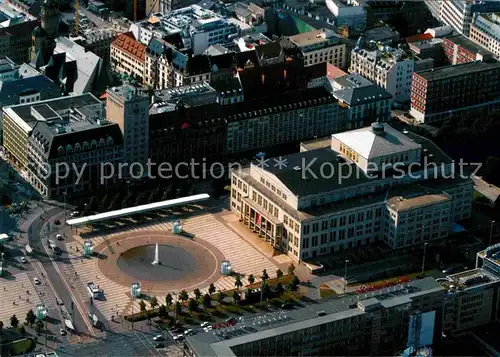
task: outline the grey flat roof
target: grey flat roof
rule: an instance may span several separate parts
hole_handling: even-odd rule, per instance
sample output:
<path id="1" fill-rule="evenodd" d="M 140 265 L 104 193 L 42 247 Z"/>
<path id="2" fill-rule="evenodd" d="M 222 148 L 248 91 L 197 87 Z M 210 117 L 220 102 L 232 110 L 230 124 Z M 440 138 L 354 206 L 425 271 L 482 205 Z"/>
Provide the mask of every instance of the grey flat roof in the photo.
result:
<path id="1" fill-rule="evenodd" d="M 473 62 L 447 66 L 418 72 L 415 73 L 428 81 L 439 80 L 463 75 L 472 74 L 484 71 L 493 70 L 500 68 L 500 62 L 486 62 L 479 61 Z"/>
<path id="2" fill-rule="evenodd" d="M 355 316 L 364 314 L 363 310 L 357 304 L 357 296 L 349 296 L 325 301 L 321 303 L 286 311 L 287 319 L 262 327 L 253 324 L 253 319 L 248 318 L 235 326 L 235 337 L 230 336 L 226 339 L 217 336 L 214 330 L 187 337 L 186 344 L 200 356 L 235 356 L 231 349 L 232 347 L 250 342 L 296 331 Z M 409 303 L 412 297 L 430 293 L 444 291 L 443 287 L 432 278 L 428 277 L 423 279 L 410 281 L 406 286 L 402 284 L 374 292 L 373 297 L 366 294 L 360 295 L 360 305 L 367 309 L 367 305 L 373 306 L 378 305 L 387 308 Z M 248 331 L 242 328 L 243 324 L 247 327 L 252 326 L 255 332 Z M 322 310 L 328 315 L 322 316 L 316 315 Z M 349 306 L 355 303 L 356 307 Z"/>

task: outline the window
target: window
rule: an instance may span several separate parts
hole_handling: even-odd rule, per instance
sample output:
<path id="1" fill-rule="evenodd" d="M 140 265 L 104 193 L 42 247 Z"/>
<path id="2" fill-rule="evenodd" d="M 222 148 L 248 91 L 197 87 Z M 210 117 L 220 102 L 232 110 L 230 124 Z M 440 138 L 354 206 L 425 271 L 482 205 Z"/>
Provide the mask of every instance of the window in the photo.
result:
<path id="1" fill-rule="evenodd" d="M 314 223 L 313 225 L 312 232 L 314 233 L 318 232 L 319 225 L 318 223 Z"/>
<path id="2" fill-rule="evenodd" d="M 314 247 L 318 245 L 318 236 L 313 236 L 312 239 L 312 247 Z"/>

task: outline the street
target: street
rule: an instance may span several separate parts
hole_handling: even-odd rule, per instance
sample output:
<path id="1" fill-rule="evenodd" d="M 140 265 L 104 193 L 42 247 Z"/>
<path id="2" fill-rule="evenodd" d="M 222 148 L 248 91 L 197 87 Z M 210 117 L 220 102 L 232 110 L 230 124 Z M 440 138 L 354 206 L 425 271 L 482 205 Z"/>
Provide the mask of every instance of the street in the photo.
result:
<path id="1" fill-rule="evenodd" d="M 500 189 L 497 187 L 488 183 L 478 176 L 473 176 L 475 190 L 477 191 L 486 197 L 492 202 L 493 202 L 497 199 L 500 194 Z"/>

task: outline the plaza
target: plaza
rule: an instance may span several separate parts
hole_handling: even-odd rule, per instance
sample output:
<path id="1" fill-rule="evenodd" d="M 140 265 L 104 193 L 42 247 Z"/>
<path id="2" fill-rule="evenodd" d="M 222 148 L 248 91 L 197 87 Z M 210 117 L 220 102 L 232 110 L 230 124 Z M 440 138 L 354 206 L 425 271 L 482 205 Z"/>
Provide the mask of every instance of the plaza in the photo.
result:
<path id="1" fill-rule="evenodd" d="M 26 273 L 19 273 L 11 276 L 11 279 L 1 279 L 2 288 L 0 288 L 0 319 L 4 324 L 4 326 L 10 326 L 10 317 L 15 314 L 19 321 L 24 321 L 27 313 L 31 308 L 34 312 L 36 305 L 42 302 L 29 275 Z"/>
<path id="2" fill-rule="evenodd" d="M 183 241 L 183 244 L 199 244 L 212 253 L 214 261 L 229 260 L 235 273 L 244 275 L 242 281 L 244 285 L 249 284 L 247 278 L 252 273 L 258 282 L 263 269 L 266 269 L 271 278 L 275 277 L 278 266 L 231 229 L 215 214 L 201 212 L 183 219 L 183 230 L 193 238 L 189 238 L 178 235 L 172 236 L 172 218 L 162 218 L 123 230 L 100 235 L 95 235 L 87 239 L 93 243 L 96 255 L 91 258 L 82 258 L 82 249 L 83 239 L 79 236 L 74 236 L 79 245 L 67 242 L 66 249 L 70 254 L 72 263 L 65 266 L 64 272 L 68 277 L 72 277 L 72 286 L 84 302 L 90 299 L 85 285 L 89 282 L 93 282 L 104 290 L 105 300 L 94 300 L 94 305 L 108 320 L 113 316 L 125 315 L 139 311 L 139 299 L 133 300 L 130 295 L 130 287 L 131 277 L 126 277 L 116 263 L 120 252 L 126 251 L 133 246 L 152 244 L 164 239 L 170 243 Z M 233 290 L 235 278 L 231 276 L 220 276 L 219 271 L 219 264 L 217 264 L 216 280 L 212 276 L 213 270 L 209 269 L 208 277 L 207 272 L 194 276 L 194 280 L 186 281 L 181 286 L 173 281 L 157 282 L 141 282 L 143 294 L 156 296 L 160 304 L 165 302 L 166 294 L 171 293 L 175 301 L 180 290 L 185 289 L 192 297 L 194 288 L 199 288 L 202 293 L 208 292 L 209 284 L 213 283 L 217 290 Z M 126 242 L 128 238 L 134 242 L 129 248 Z M 168 264 L 168 257 L 159 257 Z M 210 259 L 206 264 L 213 264 Z M 149 266 L 151 262 L 143 261 Z M 117 258 L 110 259 L 110 255 Z M 115 244 L 122 241 L 119 246 Z"/>

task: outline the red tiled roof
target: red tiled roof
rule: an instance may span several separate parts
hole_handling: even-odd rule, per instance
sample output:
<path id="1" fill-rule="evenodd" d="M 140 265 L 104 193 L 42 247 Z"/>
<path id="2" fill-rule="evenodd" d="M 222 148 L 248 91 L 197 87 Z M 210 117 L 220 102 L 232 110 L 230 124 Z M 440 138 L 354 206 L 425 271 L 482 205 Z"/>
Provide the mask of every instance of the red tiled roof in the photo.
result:
<path id="1" fill-rule="evenodd" d="M 419 34 L 411 36 L 406 38 L 406 41 L 409 43 L 416 42 L 420 41 L 429 40 L 433 38 L 432 34 L 428 33 L 423 33 L 425 34 Z"/>
<path id="2" fill-rule="evenodd" d="M 145 59 L 145 54 L 146 46 L 136 41 L 131 31 L 120 35 L 114 39 L 111 46 L 113 46 L 133 56 L 142 61 L 146 60 Z"/>
<path id="3" fill-rule="evenodd" d="M 346 75 L 348 74 L 339 68 L 329 63 L 327 63 L 327 74 L 326 74 L 328 78 L 333 79 Z"/>

